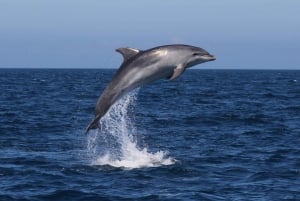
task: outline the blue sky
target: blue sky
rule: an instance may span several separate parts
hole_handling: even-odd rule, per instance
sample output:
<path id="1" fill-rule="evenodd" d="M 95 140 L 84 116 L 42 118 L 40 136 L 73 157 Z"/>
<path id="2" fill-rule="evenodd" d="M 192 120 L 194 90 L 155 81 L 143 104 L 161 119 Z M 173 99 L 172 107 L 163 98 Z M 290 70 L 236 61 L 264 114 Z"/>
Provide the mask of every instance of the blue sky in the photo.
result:
<path id="1" fill-rule="evenodd" d="M 126 46 L 145 49 L 160 45 L 176 43 L 188 44 L 202 47 L 217 57 L 216 61 L 200 65 L 199 68 L 236 68 L 247 69 L 251 68 L 284 69 L 300 69 L 300 0 L 253 0 L 249 1 L 233 0 L 154 0 L 148 1 L 128 0 L 124 1 L 110 0 L 14 0 L 0 0 L 0 67 L 88 68 L 118 68 L 123 58 L 114 51 L 117 47 Z"/>

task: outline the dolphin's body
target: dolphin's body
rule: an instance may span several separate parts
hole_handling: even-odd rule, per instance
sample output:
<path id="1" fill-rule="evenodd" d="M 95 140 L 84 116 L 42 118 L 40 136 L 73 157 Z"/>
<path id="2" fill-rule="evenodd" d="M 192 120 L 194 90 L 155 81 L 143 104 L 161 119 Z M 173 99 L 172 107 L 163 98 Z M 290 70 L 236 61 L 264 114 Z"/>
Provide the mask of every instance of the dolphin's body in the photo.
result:
<path id="1" fill-rule="evenodd" d="M 98 100 L 96 107 L 96 114 L 94 120 L 89 125 L 86 130 L 87 133 L 91 129 L 100 128 L 100 120 L 107 112 L 112 105 L 125 94 L 134 89 L 141 86 L 152 82 L 159 79 L 166 78 L 172 80 L 178 77 L 183 73 L 185 69 L 201 63 L 215 60 L 215 57 L 209 54 L 208 52 L 201 48 L 187 45 L 168 45 L 156 47 L 145 51 L 132 48 L 119 48 L 115 50 L 122 54 L 125 59 L 111 81 L 106 88 Z"/>

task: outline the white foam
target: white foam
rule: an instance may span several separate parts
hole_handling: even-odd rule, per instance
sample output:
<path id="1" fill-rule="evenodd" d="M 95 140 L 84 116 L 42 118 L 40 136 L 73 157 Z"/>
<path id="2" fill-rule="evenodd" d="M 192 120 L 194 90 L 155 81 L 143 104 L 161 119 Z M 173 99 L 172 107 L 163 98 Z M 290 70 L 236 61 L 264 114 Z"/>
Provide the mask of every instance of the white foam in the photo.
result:
<path id="1" fill-rule="evenodd" d="M 121 159 L 116 159 L 108 153 L 98 158 L 94 161 L 93 161 L 92 165 L 109 165 L 115 167 L 122 167 L 131 169 L 134 168 L 153 167 L 157 167 L 163 165 L 170 165 L 174 164 L 175 160 L 171 158 L 166 158 L 165 153 L 161 151 L 154 153 L 148 153 L 146 149 L 133 151 L 134 149 L 129 154 L 127 153 L 120 158 Z"/>
<path id="2" fill-rule="evenodd" d="M 133 121 L 128 115 L 128 111 L 130 111 L 134 105 L 138 89 L 118 101 L 110 110 L 101 121 L 102 126 L 101 131 L 97 131 L 89 134 L 87 146 L 88 150 L 88 153 L 93 165 L 109 165 L 115 167 L 134 168 L 151 167 L 155 167 L 163 165 L 173 165 L 177 160 L 167 156 L 167 153 L 163 151 L 158 151 L 154 153 L 149 152 L 147 148 L 140 148 L 136 139 L 137 131 Z"/>

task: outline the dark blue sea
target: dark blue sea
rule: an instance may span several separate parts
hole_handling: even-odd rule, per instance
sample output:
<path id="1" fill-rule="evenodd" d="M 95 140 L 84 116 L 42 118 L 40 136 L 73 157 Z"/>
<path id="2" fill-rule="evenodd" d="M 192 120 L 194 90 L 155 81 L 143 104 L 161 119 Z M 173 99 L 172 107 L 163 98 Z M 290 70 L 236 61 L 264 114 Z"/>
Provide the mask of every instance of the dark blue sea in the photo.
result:
<path id="1" fill-rule="evenodd" d="M 94 110 L 97 99 L 114 74 L 115 70 L 33 69 L 0 69 L 0 201 L 21 200 L 37 201 L 42 200 L 158 200 L 261 200 L 265 201 L 288 200 L 300 200 L 300 71 L 266 70 L 188 70 L 178 79 L 173 81 L 161 80 L 133 91 L 114 105 L 102 121 L 102 130 L 93 131 L 85 135 L 85 129 L 94 116 Z"/>

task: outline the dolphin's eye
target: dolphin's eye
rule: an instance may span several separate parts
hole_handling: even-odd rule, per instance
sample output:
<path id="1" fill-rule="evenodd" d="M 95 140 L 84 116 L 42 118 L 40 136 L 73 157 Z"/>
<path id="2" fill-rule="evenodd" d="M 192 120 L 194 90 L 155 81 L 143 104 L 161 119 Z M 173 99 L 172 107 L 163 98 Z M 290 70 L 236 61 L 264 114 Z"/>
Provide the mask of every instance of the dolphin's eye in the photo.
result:
<path id="1" fill-rule="evenodd" d="M 200 56 L 200 53 L 193 53 L 193 56 Z"/>

